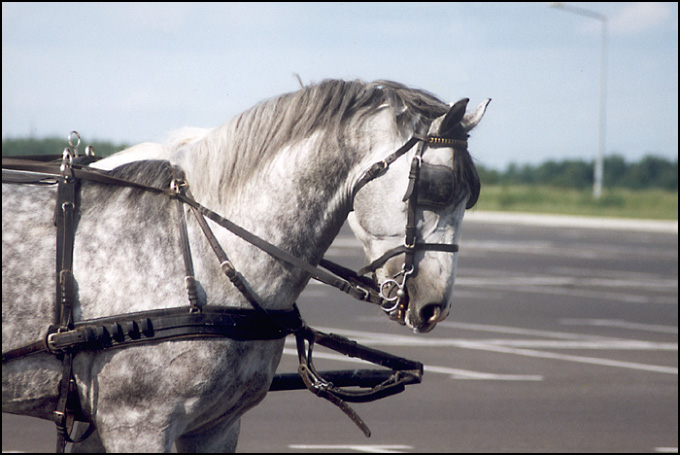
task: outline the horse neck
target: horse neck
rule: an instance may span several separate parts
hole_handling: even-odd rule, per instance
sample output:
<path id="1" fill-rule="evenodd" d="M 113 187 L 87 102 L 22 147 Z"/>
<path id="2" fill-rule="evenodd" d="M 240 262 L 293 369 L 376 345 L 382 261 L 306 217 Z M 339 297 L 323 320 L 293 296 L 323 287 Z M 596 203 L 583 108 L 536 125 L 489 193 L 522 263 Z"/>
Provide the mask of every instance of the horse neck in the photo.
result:
<path id="1" fill-rule="evenodd" d="M 320 130 L 306 138 L 283 146 L 264 162 L 259 163 L 258 170 L 234 168 L 234 158 L 224 155 L 240 151 L 229 149 L 229 144 L 223 144 L 224 149 L 217 151 L 197 147 L 175 160 L 185 169 L 194 196 L 198 201 L 244 228 L 300 258 L 313 264 L 319 261 L 340 230 L 351 208 L 352 187 L 373 159 L 366 151 L 371 149 L 371 138 L 350 132 L 334 137 Z M 220 229 L 216 234 L 235 265 L 265 301 L 269 298 L 268 307 L 279 307 L 293 301 L 305 286 L 307 277 L 304 273 L 283 266 L 271 257 L 249 246 Z M 250 277 L 262 275 L 264 270 L 269 271 L 265 282 L 256 282 Z"/>

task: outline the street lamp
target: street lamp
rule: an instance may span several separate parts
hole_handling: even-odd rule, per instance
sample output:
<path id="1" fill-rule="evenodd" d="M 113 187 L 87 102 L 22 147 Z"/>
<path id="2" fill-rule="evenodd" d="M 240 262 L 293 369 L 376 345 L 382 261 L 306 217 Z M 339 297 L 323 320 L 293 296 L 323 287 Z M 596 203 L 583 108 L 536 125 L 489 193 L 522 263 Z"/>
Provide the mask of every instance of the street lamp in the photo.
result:
<path id="1" fill-rule="evenodd" d="M 597 199 L 601 197 L 603 184 L 603 174 L 605 146 L 606 126 L 606 95 L 607 73 L 607 17 L 597 12 L 563 3 L 557 3 L 553 2 L 548 5 L 557 8 L 583 16 L 589 17 L 600 21 L 602 26 L 601 51 L 600 76 L 599 124 L 598 154 L 595 161 L 594 174 L 593 197 Z"/>

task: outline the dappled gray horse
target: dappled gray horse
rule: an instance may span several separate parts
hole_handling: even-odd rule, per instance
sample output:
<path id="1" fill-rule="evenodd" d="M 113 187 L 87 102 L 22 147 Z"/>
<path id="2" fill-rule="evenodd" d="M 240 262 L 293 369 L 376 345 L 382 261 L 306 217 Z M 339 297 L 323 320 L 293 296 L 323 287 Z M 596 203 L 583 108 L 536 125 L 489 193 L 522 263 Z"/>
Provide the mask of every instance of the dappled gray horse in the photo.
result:
<path id="1" fill-rule="evenodd" d="M 465 115 L 466 99 L 450 107 L 431 95 L 391 82 L 362 83 L 330 80 L 266 101 L 214 130 L 192 130 L 179 133 L 167 145 L 141 144 L 97 163 L 100 168 L 113 169 L 109 174 L 158 186 L 167 184 L 171 177 L 150 159 L 165 159 L 183 169 L 194 199 L 249 231 L 310 264 L 318 264 L 347 217 L 372 263 L 364 272 L 376 275 L 386 314 L 417 332 L 427 332 L 447 316 L 451 308 L 457 256 L 452 248 L 411 248 L 416 244 L 456 245 L 465 208 L 473 205 L 479 195 L 479 180 L 466 147 L 467 133 L 479 123 L 489 100 Z M 82 409 L 98 431 L 81 449 L 133 452 L 168 451 L 175 442 L 179 451 L 233 451 L 237 444 L 240 416 L 264 398 L 282 354 L 284 339 L 241 341 L 217 338 L 153 343 L 113 350 L 78 352 L 73 367 Z M 73 264 L 78 293 L 74 311 L 76 321 L 154 309 L 180 307 L 187 304 L 176 210 L 167 195 L 85 181 L 81 183 Z M 54 301 L 55 283 L 54 186 L 3 184 L 2 241 L 3 351 L 41 339 L 58 316 Z M 253 294 L 269 310 L 289 310 L 309 279 L 309 273 L 286 264 L 213 224 L 215 235 Z M 54 356 L 44 353 L 3 363 L 3 411 L 52 419 L 63 364 Z M 200 304 L 249 308 L 249 303 L 224 276 L 195 219 L 186 218 Z M 409 176 L 414 161 L 422 165 L 422 176 L 415 190 Z M 405 158 L 392 155 L 399 149 Z"/>

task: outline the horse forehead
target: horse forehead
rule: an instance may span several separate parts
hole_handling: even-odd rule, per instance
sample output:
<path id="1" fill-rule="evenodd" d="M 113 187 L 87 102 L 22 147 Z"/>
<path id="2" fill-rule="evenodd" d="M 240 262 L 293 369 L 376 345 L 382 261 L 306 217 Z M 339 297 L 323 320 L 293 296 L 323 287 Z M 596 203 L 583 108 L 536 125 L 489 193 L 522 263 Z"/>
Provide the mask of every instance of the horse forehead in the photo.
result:
<path id="1" fill-rule="evenodd" d="M 445 116 L 446 115 L 442 115 L 431 122 L 428 130 L 428 134 L 433 135 L 437 133 Z"/>
<path id="2" fill-rule="evenodd" d="M 450 148 L 428 148 L 423 155 L 423 162 L 434 165 L 444 165 L 451 168 L 453 167 L 453 157 L 456 151 Z"/>

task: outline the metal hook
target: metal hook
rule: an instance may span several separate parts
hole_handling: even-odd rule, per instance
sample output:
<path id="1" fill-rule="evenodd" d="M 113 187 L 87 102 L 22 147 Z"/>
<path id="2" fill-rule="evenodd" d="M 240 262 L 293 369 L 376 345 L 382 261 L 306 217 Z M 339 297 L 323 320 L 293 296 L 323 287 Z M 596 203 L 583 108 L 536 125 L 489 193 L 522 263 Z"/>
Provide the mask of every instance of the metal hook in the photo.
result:
<path id="1" fill-rule="evenodd" d="M 60 171 L 62 176 L 65 180 L 69 180 L 69 179 L 74 177 L 72 168 L 73 158 L 74 156 L 72 151 L 68 147 L 63 150 L 62 162 L 60 166 Z M 66 174 L 68 170 L 68 175 Z"/>

